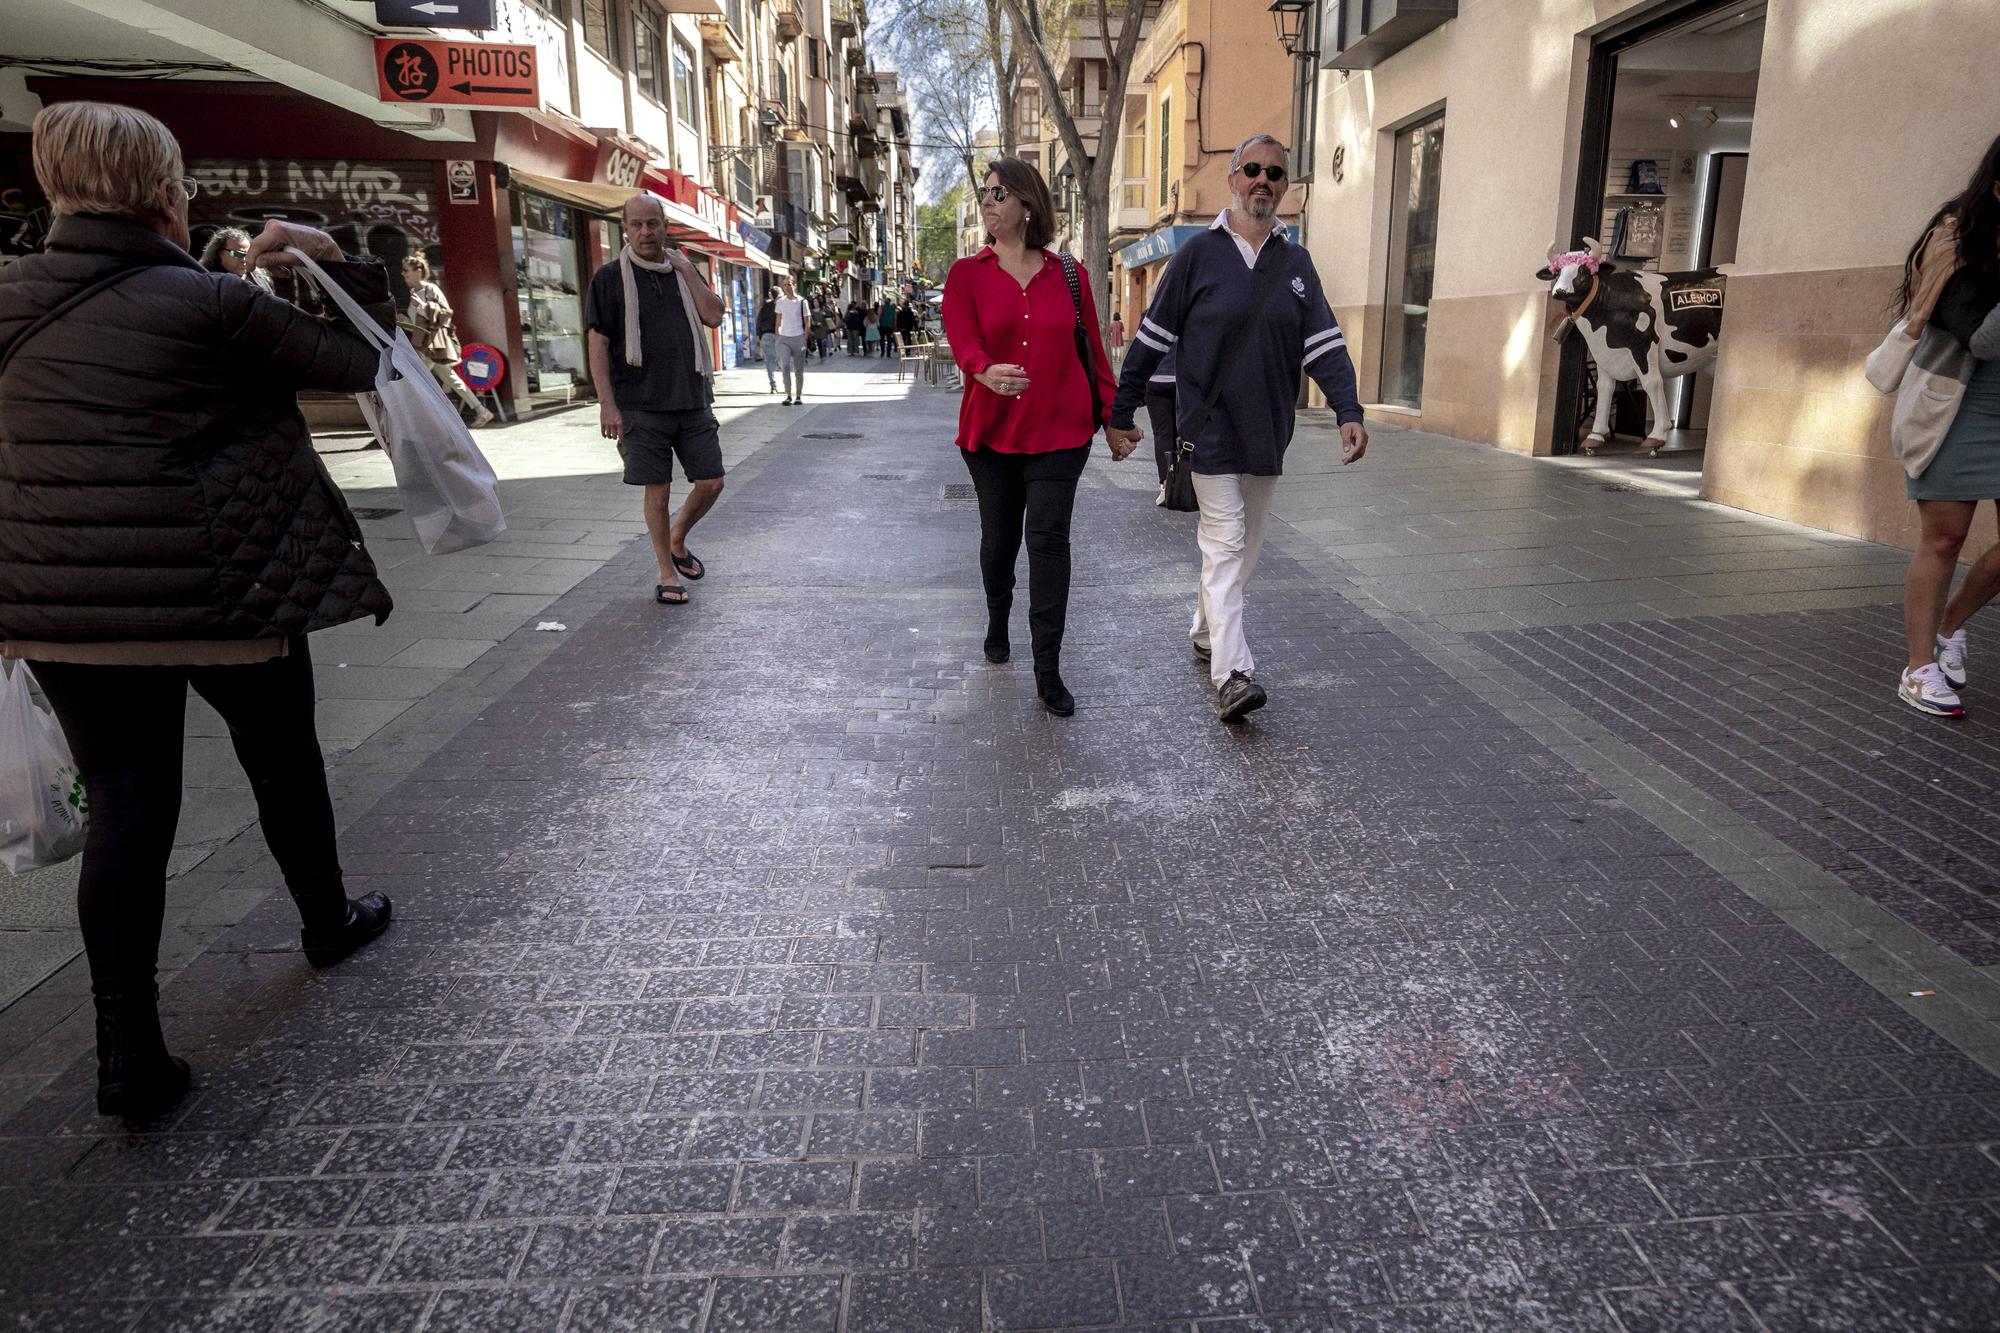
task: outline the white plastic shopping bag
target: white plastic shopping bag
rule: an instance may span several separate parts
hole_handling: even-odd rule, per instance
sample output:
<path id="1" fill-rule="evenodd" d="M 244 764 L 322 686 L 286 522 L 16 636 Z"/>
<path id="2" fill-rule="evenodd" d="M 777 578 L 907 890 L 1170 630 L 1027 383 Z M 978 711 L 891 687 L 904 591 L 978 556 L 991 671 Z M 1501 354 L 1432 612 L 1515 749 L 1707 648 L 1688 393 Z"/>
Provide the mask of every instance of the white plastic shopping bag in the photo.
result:
<path id="1" fill-rule="evenodd" d="M 83 850 L 87 810 L 81 779 L 57 719 L 32 700 L 30 671 L 24 662 L 14 662 L 11 671 L 0 665 L 6 679 L 0 683 L 0 863 L 16 875 L 65 861 Z"/>
<path id="2" fill-rule="evenodd" d="M 497 496 L 497 477 L 450 400 L 431 375 L 428 364 L 400 331 L 386 332 L 302 250 L 289 249 L 351 323 L 383 352 L 372 392 L 355 395 L 368 424 L 387 452 L 404 506 L 427 553 L 440 554 L 490 542 L 506 527 Z"/>

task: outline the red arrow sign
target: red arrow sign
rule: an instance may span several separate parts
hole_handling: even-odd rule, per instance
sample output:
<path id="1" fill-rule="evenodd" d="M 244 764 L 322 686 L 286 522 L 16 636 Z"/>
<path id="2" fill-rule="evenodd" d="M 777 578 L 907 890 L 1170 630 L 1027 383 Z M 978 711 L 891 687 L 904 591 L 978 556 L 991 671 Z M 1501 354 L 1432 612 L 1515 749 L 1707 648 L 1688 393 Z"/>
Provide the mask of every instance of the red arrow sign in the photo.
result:
<path id="1" fill-rule="evenodd" d="M 376 38 L 380 98 L 390 102 L 523 108 L 532 109 L 540 107 L 537 50 L 532 46 L 417 39 Z"/>

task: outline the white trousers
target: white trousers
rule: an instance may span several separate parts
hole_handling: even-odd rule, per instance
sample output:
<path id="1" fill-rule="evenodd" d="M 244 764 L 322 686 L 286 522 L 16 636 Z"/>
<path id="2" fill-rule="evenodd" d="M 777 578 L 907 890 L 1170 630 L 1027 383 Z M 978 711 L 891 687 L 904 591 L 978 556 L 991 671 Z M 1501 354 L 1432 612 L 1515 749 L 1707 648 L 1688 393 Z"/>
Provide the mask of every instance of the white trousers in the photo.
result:
<path id="1" fill-rule="evenodd" d="M 1194 643 L 1210 648 L 1211 677 L 1219 689 L 1235 671 L 1254 672 L 1254 662 L 1243 629 L 1244 591 L 1260 557 L 1277 477 L 1240 474 L 1206 475 L 1196 473 L 1192 478 L 1200 509 L 1198 537 L 1203 563 L 1198 604 L 1189 633 Z"/>

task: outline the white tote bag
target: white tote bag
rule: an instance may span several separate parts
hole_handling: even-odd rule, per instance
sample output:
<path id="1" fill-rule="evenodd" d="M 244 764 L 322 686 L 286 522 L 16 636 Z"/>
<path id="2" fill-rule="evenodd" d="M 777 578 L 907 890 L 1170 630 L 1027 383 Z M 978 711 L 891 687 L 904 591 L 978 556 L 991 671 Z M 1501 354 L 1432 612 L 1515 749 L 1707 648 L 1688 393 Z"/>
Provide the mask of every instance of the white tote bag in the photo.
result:
<path id="1" fill-rule="evenodd" d="M 1917 349 L 1918 339 L 1907 333 L 1907 321 L 1899 318 L 1878 348 L 1870 353 L 1865 363 L 1865 377 L 1872 386 L 1884 394 L 1897 394 Z"/>
<path id="2" fill-rule="evenodd" d="M 57 719 L 34 702 L 30 689 L 31 675 L 25 662 L 15 662 L 0 683 L 0 864 L 15 875 L 59 863 L 83 851 L 88 814 L 81 779 Z"/>
<path id="3" fill-rule="evenodd" d="M 497 496 L 497 477 L 425 361 L 400 330 L 386 332 L 309 257 L 295 247 L 289 249 L 351 323 L 382 352 L 373 391 L 355 395 L 368 424 L 387 452 L 404 506 L 427 553 L 435 555 L 490 542 L 506 528 Z"/>

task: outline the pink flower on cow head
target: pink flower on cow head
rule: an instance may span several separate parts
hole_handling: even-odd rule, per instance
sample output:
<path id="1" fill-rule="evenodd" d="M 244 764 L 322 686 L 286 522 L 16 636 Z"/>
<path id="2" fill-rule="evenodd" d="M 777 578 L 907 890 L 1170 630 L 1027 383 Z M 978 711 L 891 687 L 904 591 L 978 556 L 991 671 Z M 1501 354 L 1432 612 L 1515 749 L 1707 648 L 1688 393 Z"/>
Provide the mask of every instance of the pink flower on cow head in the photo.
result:
<path id="1" fill-rule="evenodd" d="M 1570 266 L 1577 266 L 1595 275 L 1599 272 L 1602 261 L 1598 256 L 1586 250 L 1578 250 L 1560 254 L 1550 261 L 1549 268 L 1558 274 Z"/>

